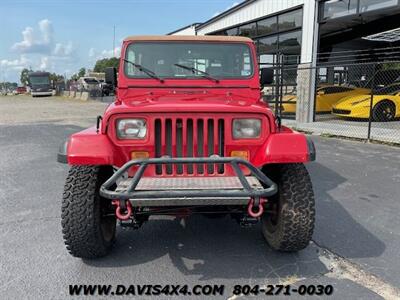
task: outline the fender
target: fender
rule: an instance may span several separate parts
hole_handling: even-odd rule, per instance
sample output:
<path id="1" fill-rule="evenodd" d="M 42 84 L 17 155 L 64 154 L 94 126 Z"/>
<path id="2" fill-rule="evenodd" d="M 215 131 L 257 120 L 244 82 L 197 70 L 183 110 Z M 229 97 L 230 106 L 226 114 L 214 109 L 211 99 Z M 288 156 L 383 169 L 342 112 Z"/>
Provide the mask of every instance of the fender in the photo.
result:
<path id="1" fill-rule="evenodd" d="M 61 163 L 67 163 L 71 165 L 122 165 L 124 155 L 118 151 L 118 147 L 115 147 L 108 137 L 108 136 L 97 132 L 94 126 L 73 135 L 60 146 L 57 157 L 57 161 Z M 261 167 L 266 164 L 273 163 L 302 163 L 316 160 L 316 155 L 315 146 L 311 139 L 303 134 L 292 131 L 284 131 L 286 132 L 275 133 L 270 135 L 265 143 L 261 146 L 252 162 L 257 167 Z"/>
<path id="2" fill-rule="evenodd" d="M 285 132 L 275 133 L 270 135 L 262 147 L 258 150 L 253 163 L 256 167 L 261 167 L 266 164 L 275 163 L 303 163 L 313 161 L 316 159 L 316 153 L 313 141 L 308 137 L 303 134 L 294 131 L 290 132 Z"/>
<path id="3" fill-rule="evenodd" d="M 65 163 L 72 165 L 115 165 L 123 162 L 117 157 L 124 157 L 118 154 L 118 150 L 109 139 L 107 135 L 103 134 L 97 132 L 94 126 L 70 136 L 70 138 L 61 145 L 57 157 L 58 162 Z"/>

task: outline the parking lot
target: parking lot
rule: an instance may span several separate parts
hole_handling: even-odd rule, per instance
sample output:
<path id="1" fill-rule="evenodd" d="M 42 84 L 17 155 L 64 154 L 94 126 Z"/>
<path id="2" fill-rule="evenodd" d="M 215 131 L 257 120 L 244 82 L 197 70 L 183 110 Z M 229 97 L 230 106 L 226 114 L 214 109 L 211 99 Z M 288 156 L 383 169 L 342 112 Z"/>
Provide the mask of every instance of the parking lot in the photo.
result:
<path id="1" fill-rule="evenodd" d="M 0 183 L 0 235 L 2 242 L 0 249 L 0 294 L 6 299 L 41 298 L 68 298 L 68 284 L 189 284 L 226 284 L 224 299 L 242 298 L 231 294 L 234 284 L 266 285 L 279 283 L 296 285 L 307 284 L 332 284 L 335 292 L 328 299 L 398 299 L 400 282 L 398 251 L 400 247 L 400 202 L 400 148 L 381 145 L 318 137 L 313 138 L 317 151 L 317 161 L 308 165 L 316 196 L 317 221 L 312 243 L 304 250 L 296 254 L 278 253 L 270 250 L 257 226 L 249 229 L 240 228 L 231 218 L 211 219 L 198 216 L 183 220 L 167 218 L 153 218 L 138 231 L 119 229 L 114 251 L 108 257 L 91 261 L 83 261 L 70 256 L 64 246 L 61 232 L 60 217 L 61 196 L 68 166 L 56 163 L 56 155 L 59 144 L 69 135 L 95 123 L 96 116 L 102 113 L 107 104 L 93 101 L 88 102 L 57 97 L 33 98 L 26 96 L 0 97 Z"/>
<path id="2" fill-rule="evenodd" d="M 368 120 L 352 120 L 336 118 L 330 114 L 319 115 L 317 121 L 308 123 L 300 123 L 293 120 L 293 115 L 291 119 L 286 117 L 282 121 L 284 125 L 296 128 L 300 130 L 314 133 L 320 135 L 335 135 L 337 136 L 354 138 L 366 140 L 368 136 Z M 372 122 L 371 127 L 371 140 L 391 143 L 400 144 L 400 120 L 396 120 L 391 122 Z"/>

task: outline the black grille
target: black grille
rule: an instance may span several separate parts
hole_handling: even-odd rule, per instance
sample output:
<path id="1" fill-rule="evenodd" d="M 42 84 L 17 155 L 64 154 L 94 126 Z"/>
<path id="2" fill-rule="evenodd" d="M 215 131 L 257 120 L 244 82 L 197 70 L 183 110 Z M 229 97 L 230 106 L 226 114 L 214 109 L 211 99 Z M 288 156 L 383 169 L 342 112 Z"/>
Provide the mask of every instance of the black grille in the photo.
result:
<path id="1" fill-rule="evenodd" d="M 155 120 L 155 157 L 167 156 L 172 157 L 208 157 L 215 154 L 224 157 L 224 140 L 225 128 L 223 119 L 213 118 L 167 118 L 163 119 L 159 118 Z M 194 165 L 190 164 L 185 165 L 177 164 L 176 169 L 171 165 L 167 165 L 164 171 L 161 165 L 156 165 L 156 174 L 160 175 L 165 173 L 169 175 L 174 174 L 190 174 L 220 174 L 224 173 L 224 165 L 217 165 L 209 164 L 205 165 L 201 164 Z"/>

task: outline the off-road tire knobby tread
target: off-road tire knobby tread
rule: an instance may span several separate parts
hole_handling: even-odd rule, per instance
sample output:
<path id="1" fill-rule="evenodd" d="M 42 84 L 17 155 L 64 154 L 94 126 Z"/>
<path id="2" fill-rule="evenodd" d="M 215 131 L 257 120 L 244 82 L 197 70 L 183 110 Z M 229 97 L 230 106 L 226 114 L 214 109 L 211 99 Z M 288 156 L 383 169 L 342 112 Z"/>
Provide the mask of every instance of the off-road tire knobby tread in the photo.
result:
<path id="1" fill-rule="evenodd" d="M 104 174 L 102 174 L 102 168 L 98 166 L 72 166 L 69 171 L 64 188 L 62 204 L 62 212 L 61 216 L 62 222 L 62 231 L 66 247 L 72 256 L 83 258 L 93 258 L 105 256 L 110 252 L 114 239 L 110 241 L 104 240 L 100 224 L 101 213 L 99 200 L 104 200 L 99 196 L 98 191 L 100 186 L 104 181 Z"/>
<path id="2" fill-rule="evenodd" d="M 307 170 L 303 164 L 286 164 L 280 166 L 275 179 L 278 183 L 279 189 L 278 193 L 275 198 L 276 201 L 280 201 L 280 211 L 279 218 L 274 231 L 268 226 L 271 216 L 267 214 L 262 217 L 262 231 L 265 238 L 269 244 L 273 249 L 281 251 L 294 252 L 304 249 L 309 243 L 312 237 L 313 233 L 315 218 L 315 203 L 313 190 L 311 180 Z"/>

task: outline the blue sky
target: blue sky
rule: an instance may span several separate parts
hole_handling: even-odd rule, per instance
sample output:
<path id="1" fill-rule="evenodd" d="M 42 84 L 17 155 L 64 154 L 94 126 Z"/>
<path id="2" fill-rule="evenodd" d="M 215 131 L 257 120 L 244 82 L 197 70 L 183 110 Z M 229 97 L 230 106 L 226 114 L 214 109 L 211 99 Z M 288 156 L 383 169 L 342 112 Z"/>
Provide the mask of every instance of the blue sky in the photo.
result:
<path id="1" fill-rule="evenodd" d="M 164 34 L 192 23 L 204 21 L 242 1 L 238 0 L 70 0 L 0 0 L 0 26 L 1 30 L 0 39 L 0 81 L 18 81 L 21 69 L 27 67 L 36 70 L 40 69 L 70 75 L 76 72 L 81 67 L 92 68 L 97 59 L 112 56 L 113 52 L 113 25 L 116 25 L 116 48 L 118 48 L 123 38 L 130 35 L 145 34 Z"/>

